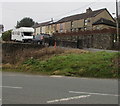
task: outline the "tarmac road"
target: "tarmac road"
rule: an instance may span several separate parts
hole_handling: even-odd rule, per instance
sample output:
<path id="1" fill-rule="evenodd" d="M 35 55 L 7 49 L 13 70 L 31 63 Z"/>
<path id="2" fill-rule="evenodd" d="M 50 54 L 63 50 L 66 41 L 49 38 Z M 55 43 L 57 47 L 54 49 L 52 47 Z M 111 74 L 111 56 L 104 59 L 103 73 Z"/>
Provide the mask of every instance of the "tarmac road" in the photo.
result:
<path id="1" fill-rule="evenodd" d="M 4 71 L 2 80 L 3 84 L 1 87 L 2 89 L 2 98 L 0 98 L 1 99 L 3 104 L 118 104 L 118 80 L 112 79 L 104 79 L 84 78 L 69 77 L 59 76 L 49 76 L 33 75 L 17 73 L 11 73 L 5 72 Z"/>

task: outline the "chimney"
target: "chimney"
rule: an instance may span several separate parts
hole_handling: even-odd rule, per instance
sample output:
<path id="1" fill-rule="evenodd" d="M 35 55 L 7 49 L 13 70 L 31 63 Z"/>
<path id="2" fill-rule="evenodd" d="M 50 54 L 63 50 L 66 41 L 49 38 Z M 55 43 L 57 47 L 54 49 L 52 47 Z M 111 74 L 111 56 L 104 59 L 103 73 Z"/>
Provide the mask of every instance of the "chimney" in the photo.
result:
<path id="1" fill-rule="evenodd" d="M 90 8 L 86 9 L 86 13 L 88 13 L 92 12 L 92 9 L 89 7 Z"/>
<path id="2" fill-rule="evenodd" d="M 51 22 L 53 22 L 53 18 L 51 18 Z"/>

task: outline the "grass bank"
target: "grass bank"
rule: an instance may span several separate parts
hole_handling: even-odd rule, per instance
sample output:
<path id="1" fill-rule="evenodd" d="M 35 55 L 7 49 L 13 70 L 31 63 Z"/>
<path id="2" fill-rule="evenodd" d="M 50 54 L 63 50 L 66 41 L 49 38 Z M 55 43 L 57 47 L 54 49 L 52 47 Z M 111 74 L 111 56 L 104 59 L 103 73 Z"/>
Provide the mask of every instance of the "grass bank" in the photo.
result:
<path id="1" fill-rule="evenodd" d="M 65 51 L 60 53 L 58 53 L 55 55 L 53 55 L 46 59 L 46 58 L 41 60 L 40 58 L 28 58 L 23 61 L 18 65 L 14 66 L 16 65 L 7 64 L 3 66 L 3 71 L 11 71 L 24 72 L 38 74 L 55 75 L 73 76 L 82 77 L 87 77 L 104 78 L 116 78 L 120 77 L 120 76 L 118 73 L 118 66 L 119 66 L 118 62 L 119 58 L 118 58 L 120 54 L 116 53 L 100 52 L 79 52 Z"/>

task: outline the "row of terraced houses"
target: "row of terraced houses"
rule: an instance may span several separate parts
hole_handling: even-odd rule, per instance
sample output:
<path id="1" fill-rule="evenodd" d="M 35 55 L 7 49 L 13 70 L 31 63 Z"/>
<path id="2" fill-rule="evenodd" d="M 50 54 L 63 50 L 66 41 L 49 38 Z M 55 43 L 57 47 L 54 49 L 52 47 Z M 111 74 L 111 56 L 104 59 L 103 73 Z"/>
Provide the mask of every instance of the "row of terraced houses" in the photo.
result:
<path id="1" fill-rule="evenodd" d="M 91 8 L 87 8 L 85 13 L 73 15 L 72 16 L 64 17 L 56 22 L 53 22 L 53 20 L 46 22 L 37 24 L 33 26 L 35 30 L 35 35 L 43 33 L 44 34 L 49 34 L 51 35 L 55 33 L 60 33 L 75 32 L 87 30 L 106 29 L 113 28 L 115 28 L 116 27 L 115 20 L 106 8 L 101 9 L 97 10 L 94 10 L 94 12 Z"/>

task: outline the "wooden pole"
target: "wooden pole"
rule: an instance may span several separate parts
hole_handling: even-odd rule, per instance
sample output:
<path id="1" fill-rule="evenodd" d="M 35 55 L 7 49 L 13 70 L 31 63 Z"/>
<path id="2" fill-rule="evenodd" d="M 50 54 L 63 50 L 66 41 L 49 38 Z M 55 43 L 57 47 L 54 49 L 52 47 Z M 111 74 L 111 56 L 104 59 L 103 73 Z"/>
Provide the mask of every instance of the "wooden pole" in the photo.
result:
<path id="1" fill-rule="evenodd" d="M 118 16 L 118 0 L 116 0 L 116 21 L 117 33 L 118 42 L 120 43 L 120 38 L 119 29 Z"/>

